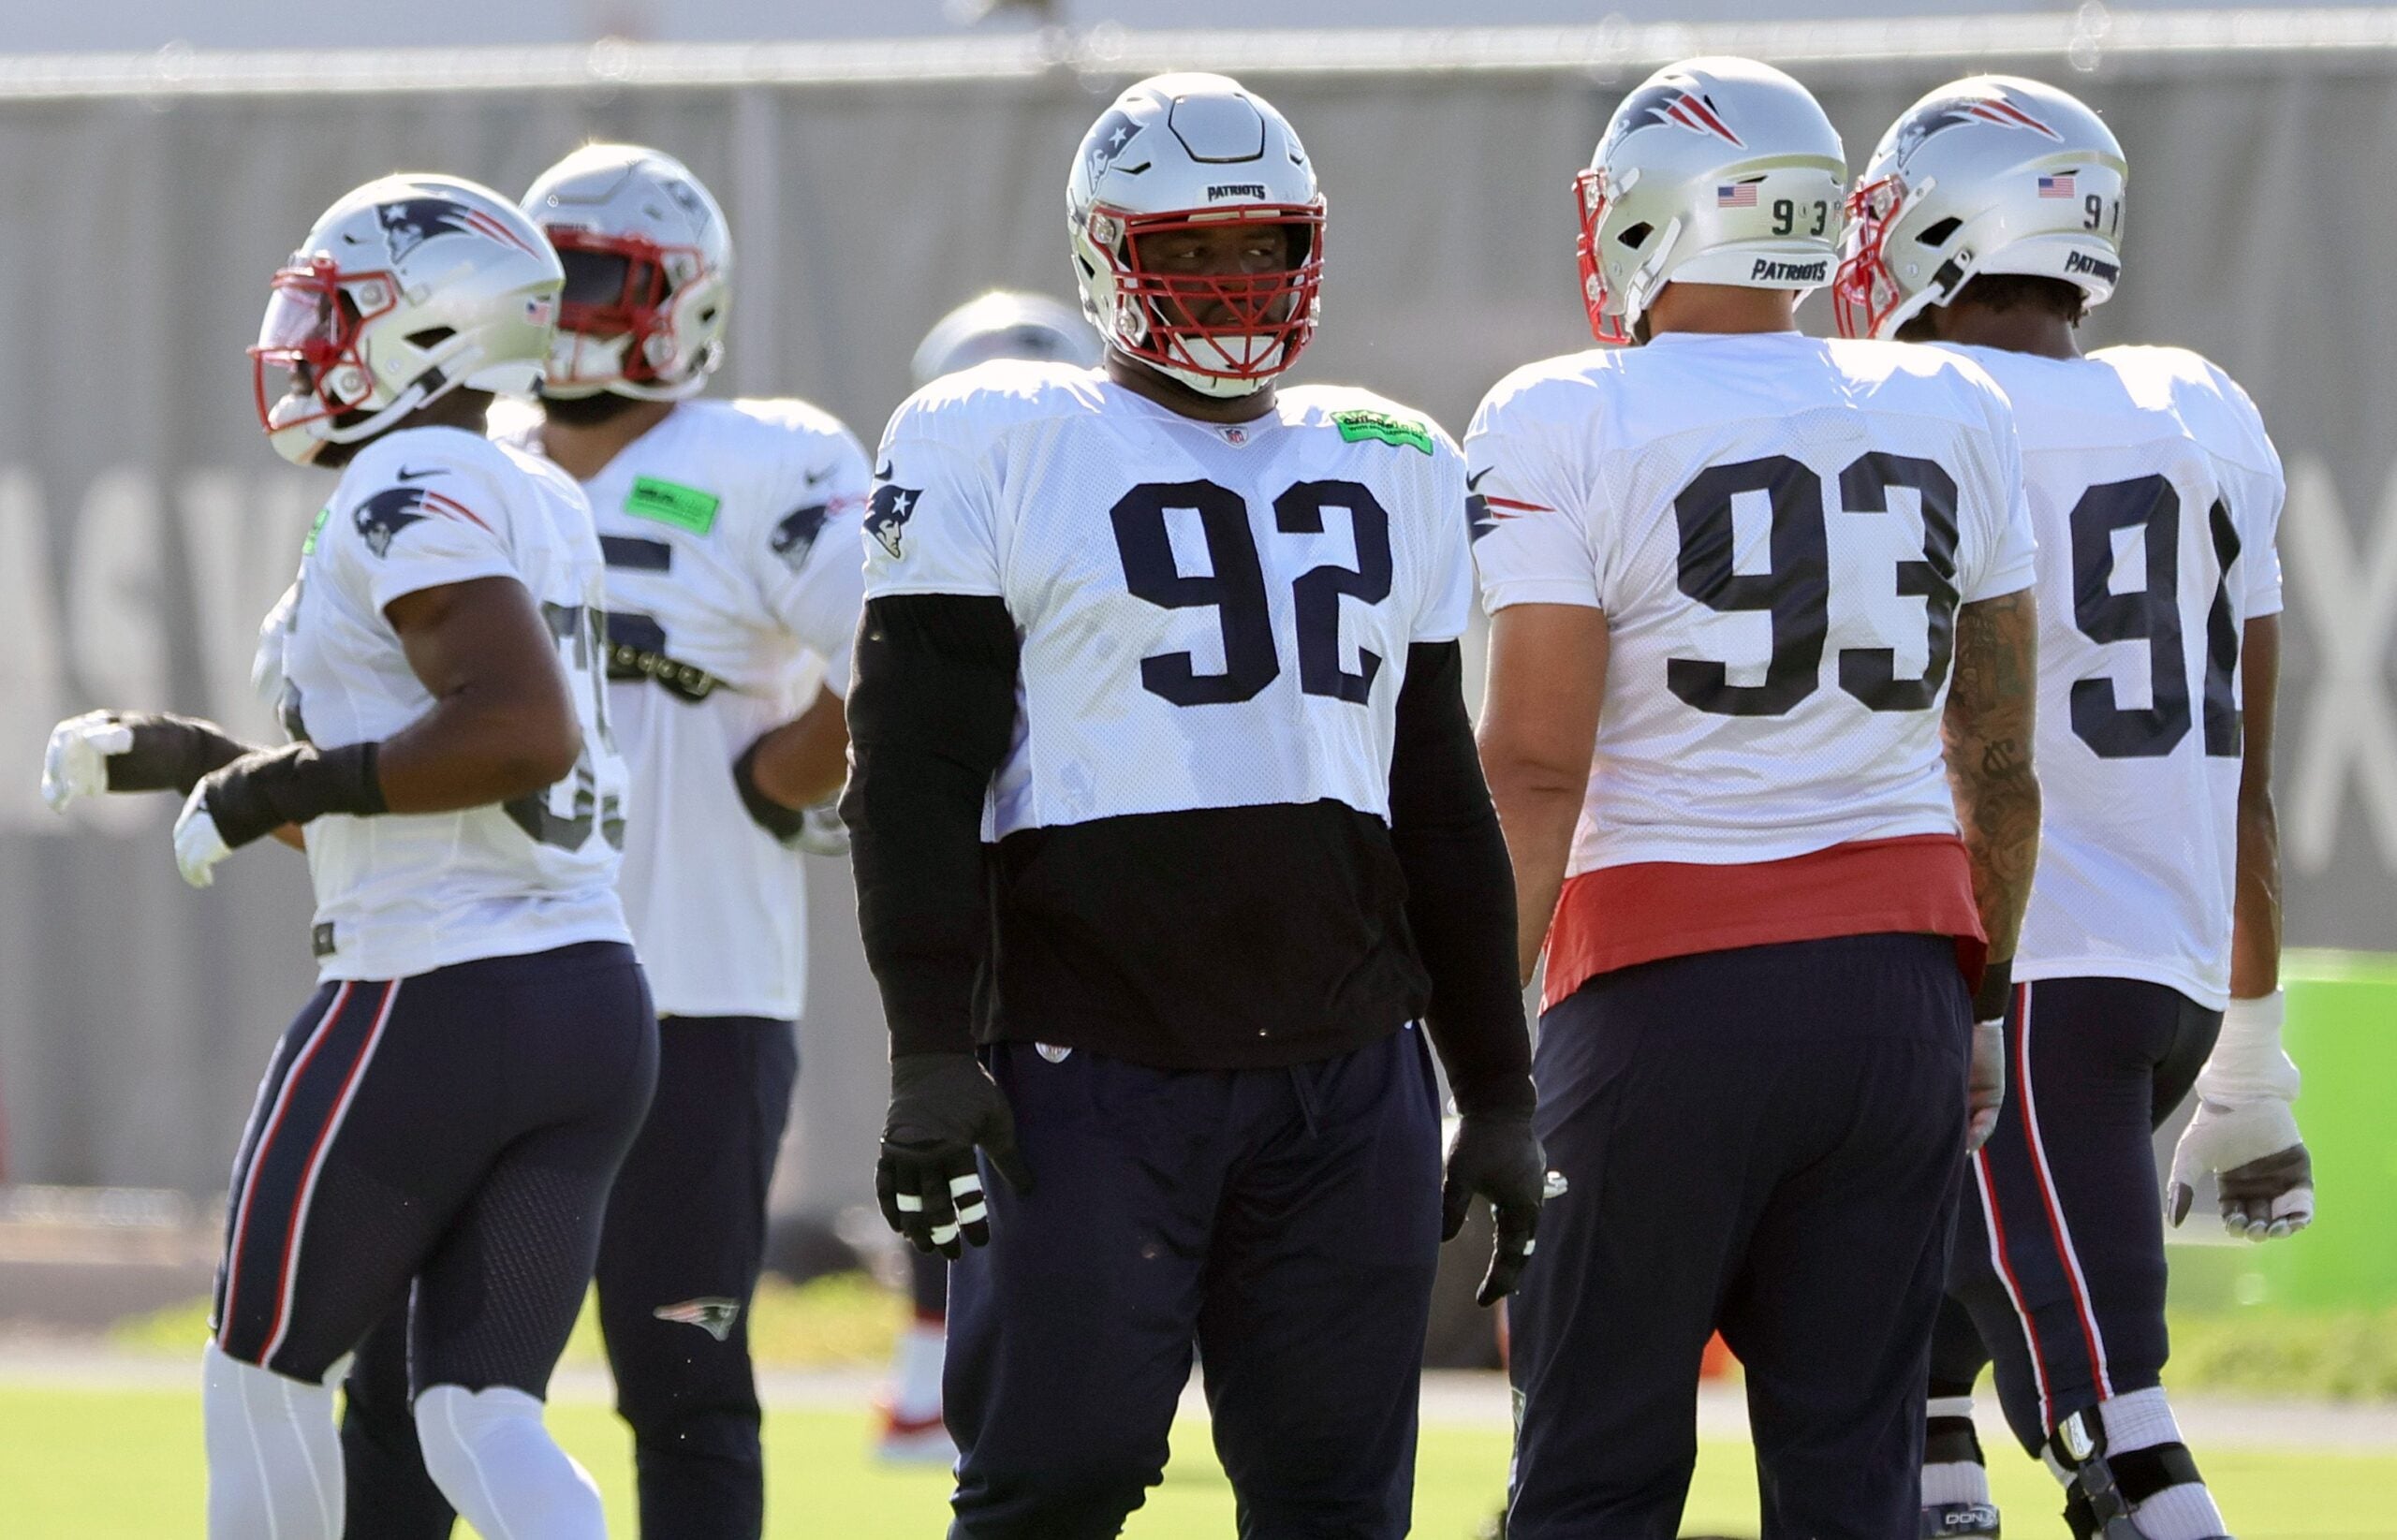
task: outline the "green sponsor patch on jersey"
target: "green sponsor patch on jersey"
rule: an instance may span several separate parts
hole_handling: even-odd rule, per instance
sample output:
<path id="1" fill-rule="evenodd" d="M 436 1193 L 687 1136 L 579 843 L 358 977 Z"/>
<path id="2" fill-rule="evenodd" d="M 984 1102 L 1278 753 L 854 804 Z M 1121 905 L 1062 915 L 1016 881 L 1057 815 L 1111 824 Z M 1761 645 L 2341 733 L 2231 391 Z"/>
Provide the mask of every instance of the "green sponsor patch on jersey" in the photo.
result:
<path id="1" fill-rule="evenodd" d="M 1331 418 L 1345 442 L 1376 441 L 1394 447 L 1412 447 L 1427 455 L 1434 454 L 1434 443 L 1430 431 L 1424 424 L 1369 409 L 1353 409 L 1333 413 Z"/>
<path id="2" fill-rule="evenodd" d="M 317 547 L 321 533 L 331 516 L 331 508 L 329 504 L 318 511 L 301 546 L 301 556 L 305 557 L 313 555 Z"/>
<path id="3" fill-rule="evenodd" d="M 642 477 L 636 478 L 625 504 L 625 511 L 632 516 L 669 524 L 699 535 L 710 532 L 722 501 L 713 494 L 656 478 Z"/>

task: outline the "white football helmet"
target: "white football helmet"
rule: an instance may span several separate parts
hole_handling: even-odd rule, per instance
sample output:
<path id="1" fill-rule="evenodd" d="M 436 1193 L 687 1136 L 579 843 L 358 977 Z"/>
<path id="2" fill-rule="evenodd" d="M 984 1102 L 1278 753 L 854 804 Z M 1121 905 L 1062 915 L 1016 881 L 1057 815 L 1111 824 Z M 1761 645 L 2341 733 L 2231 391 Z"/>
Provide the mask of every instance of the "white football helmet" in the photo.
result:
<path id="1" fill-rule="evenodd" d="M 1098 341 L 1083 315 L 1045 295 L 994 290 L 961 305 L 940 319 L 924 337 L 911 360 L 915 383 L 919 388 L 934 379 L 996 359 L 1014 359 L 1062 362 L 1083 368 L 1095 366 L 1101 355 Z"/>
<path id="2" fill-rule="evenodd" d="M 2096 112 L 2062 90 L 2025 79 L 1980 75 L 1940 87 L 1915 103 L 1886 133 L 1848 200 L 1849 224 L 1833 297 L 1838 328 L 1845 336 L 1889 338 L 1924 307 L 1949 301 L 1978 272 L 2053 277 L 2079 286 L 2091 307 L 2106 301 L 2118 279 L 2125 162 L 2116 137 Z"/>
<path id="3" fill-rule="evenodd" d="M 453 177 L 404 172 L 370 183 L 343 197 L 319 218 L 287 265 L 273 275 L 272 293 L 251 357 L 259 420 L 278 452 L 297 464 L 313 462 L 328 443 L 349 444 L 370 438 L 454 389 L 522 394 L 536 389 L 550 351 L 554 310 L 564 276 L 556 255 L 511 204 L 488 188 Z M 282 390 L 270 390 L 270 371 L 289 375 Z"/>
<path id="4" fill-rule="evenodd" d="M 1314 332 L 1317 319 L 1325 209 L 1312 166 L 1292 128 L 1275 109 L 1228 78 L 1201 72 L 1158 75 L 1127 88 L 1088 131 L 1077 154 L 1068 184 L 1069 233 L 1083 309 L 1106 343 L 1198 392 L 1219 398 L 1251 394 L 1288 368 Z M 1279 224 L 1290 228 L 1294 261 L 1287 271 L 1245 277 L 1167 275 L 1143 267 L 1138 238 L 1219 222 Z M 1227 311 L 1230 318 L 1204 324 L 1193 315 Z"/>
<path id="5" fill-rule="evenodd" d="M 540 175 L 524 196 L 522 211 L 556 245 L 566 272 L 553 359 L 543 389 L 548 396 L 570 399 L 608 392 L 641 400 L 682 400 L 698 393 L 720 361 L 728 316 L 732 248 L 723 212 L 708 190 L 680 161 L 660 152 L 634 145 L 591 144 L 577 150 Z"/>
<path id="6" fill-rule="evenodd" d="M 1803 291 L 1829 283 L 1837 249 L 1846 167 L 1841 140 L 1821 108 L 1801 84 L 1777 69 L 1743 58 L 1702 56 L 1661 68 L 1627 95 L 1612 115 L 1590 165 L 1576 180 L 1581 225 L 1578 249 L 1592 332 L 1603 343 L 1628 344 L 1640 318 L 1669 281 Z"/>

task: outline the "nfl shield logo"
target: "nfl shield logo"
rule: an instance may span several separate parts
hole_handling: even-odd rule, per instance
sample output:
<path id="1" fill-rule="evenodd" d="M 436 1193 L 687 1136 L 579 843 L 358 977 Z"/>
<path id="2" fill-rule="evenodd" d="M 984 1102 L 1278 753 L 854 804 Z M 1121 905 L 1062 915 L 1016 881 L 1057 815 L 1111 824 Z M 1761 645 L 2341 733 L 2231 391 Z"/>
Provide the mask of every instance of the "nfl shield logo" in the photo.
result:
<path id="1" fill-rule="evenodd" d="M 1236 447 L 1243 446 L 1248 441 L 1249 433 L 1244 426 L 1223 426 L 1219 431 L 1224 440 L 1229 445 Z"/>

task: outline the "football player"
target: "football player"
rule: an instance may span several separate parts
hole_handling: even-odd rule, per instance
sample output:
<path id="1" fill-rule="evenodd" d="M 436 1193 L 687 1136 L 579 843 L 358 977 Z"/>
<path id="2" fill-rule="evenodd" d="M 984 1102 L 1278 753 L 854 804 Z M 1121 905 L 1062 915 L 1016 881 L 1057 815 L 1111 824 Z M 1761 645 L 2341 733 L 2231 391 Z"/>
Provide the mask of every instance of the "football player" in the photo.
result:
<path id="1" fill-rule="evenodd" d="M 1044 295 L 993 290 L 955 308 L 934 325 L 915 353 L 911 366 L 917 388 L 979 363 L 1003 359 L 1053 361 L 1086 370 L 1100 362 L 1099 341 L 1081 314 Z M 888 1460 L 952 1463 L 956 1452 L 943 1421 L 940 1388 L 945 1357 L 949 1262 L 937 1252 L 910 1252 L 911 1312 L 895 1348 L 889 1382 L 878 1404 L 877 1453 Z"/>
<path id="2" fill-rule="evenodd" d="M 706 188 L 675 158 L 634 145 L 588 144 L 538 177 L 522 207 L 559 252 L 566 281 L 538 419 L 508 436 L 574 476 L 592 501 L 607 568 L 607 669 L 611 723 L 630 769 L 634 808 L 624 856 L 623 899 L 660 1015 L 657 1094 L 617 1179 L 596 1262 L 597 1305 L 622 1415 L 633 1431 L 643 1533 L 702 1540 L 755 1540 L 763 1527 L 763 1468 L 746 1313 L 762 1266 L 768 1187 L 794 1088 L 805 953 L 801 809 L 832 799 L 846 771 L 843 696 L 862 594 L 858 529 L 869 472 L 860 446 L 838 421 L 800 401 L 697 401 L 723 354 L 733 254 L 723 213 Z M 405 1341 L 397 1329 L 377 1332 L 351 1371 L 345 1443 L 352 1474 L 350 1540 L 435 1540 L 450 1531 L 449 1506 L 424 1478 L 406 1406 Z"/>
<path id="3" fill-rule="evenodd" d="M 605 1529 L 597 1489 L 543 1430 L 541 1398 L 586 1291 L 614 1173 L 647 1108 L 656 1064 L 656 1025 L 616 891 L 625 785 L 604 697 L 601 555 L 584 494 L 553 465 L 484 436 L 493 392 L 530 390 L 548 360 L 562 273 L 556 255 L 517 209 L 483 187 L 449 178 L 403 174 L 365 184 L 332 205 L 278 274 L 254 353 L 261 423 L 286 458 L 342 472 L 311 534 L 268 653 L 290 744 L 250 749 L 191 719 L 110 712 L 63 724 L 53 736 L 44 788 L 55 805 L 85 793 L 174 788 L 188 794 L 172 843 L 184 875 L 202 887 L 230 852 L 271 835 L 305 845 L 316 895 L 314 942 L 323 981 L 275 1049 L 237 1156 L 204 1389 L 212 1538 L 331 1537 L 343 1533 L 344 1471 L 333 1418 L 333 1369 L 414 1282 L 409 1369 L 424 1460 L 440 1490 L 485 1535 L 597 1540 Z"/>
<path id="4" fill-rule="evenodd" d="M 1637 345 L 1531 364 L 1493 389 L 1467 434 L 1484 604 L 1494 616 L 1482 753 L 1514 858 L 1525 977 L 1546 946 L 1538 1134 L 1566 1181 L 1512 1313 L 1512 1376 L 1523 1399 L 1508 1532 L 1514 1538 L 1673 1533 L 1691 1472 L 1697 1375 L 1715 1329 L 1744 1363 L 1768 1536 L 1891 1537 L 1916 1523 L 1920 1388 L 1967 1139 L 1995 1117 L 1996 1021 L 2037 842 L 2038 799 L 2031 766 L 2032 541 L 2007 402 L 1974 365 L 1935 350 L 1805 338 L 1792 317 L 1801 293 L 1830 281 L 1846 176 L 1839 138 L 1812 96 L 1784 73 L 1738 58 L 1669 66 L 1624 99 L 1579 183 L 1585 301 L 1599 340 Z"/>
<path id="5" fill-rule="evenodd" d="M 1273 387 L 1315 330 L 1325 205 L 1300 139 L 1270 105 L 1223 76 L 1179 73 L 1127 88 L 1085 136 L 1068 177 L 1069 245 L 1085 308 L 1108 347 L 1104 368 L 996 361 L 934 383 L 903 404 L 885 433 L 865 527 L 868 597 L 849 711 L 855 755 L 843 809 L 855 839 L 862 929 L 892 1034 L 892 1091 L 876 1185 L 893 1228 L 953 1258 L 946 1417 L 960 1448 L 953 1534 L 1064 1540 L 1113 1535 L 1162 1474 L 1169 1425 L 1198 1344 L 1221 1456 L 1251 1533 L 1399 1536 L 1408 1529 L 1419 1357 L 1438 1242 L 1479 1193 L 1497 1200 L 1500 1238 L 1483 1298 L 1507 1293 L 1527 1250 L 1542 1186 L 1502 840 L 1473 752 L 1458 663 L 1470 591 L 1462 460 L 1422 416 L 1355 389 Z M 1438 1049 L 1463 1118 L 1443 1192 L 1432 1048 Z"/>
<path id="6" fill-rule="evenodd" d="M 1950 1269 L 1953 1294 L 1934 1350 L 1924 1485 L 1925 1535 L 1997 1533 L 1969 1408 L 1973 1383 L 1993 1352 L 1998 1392 L 2012 1430 L 2065 1478 L 2075 1534 L 2190 1540 L 2226 1533 L 2164 1398 L 2166 1269 L 2151 1132 L 2196 1085 L 2200 1103 L 2173 1163 L 2169 1219 L 2181 1223 L 2200 1176 L 2215 1175 L 2230 1232 L 2257 1239 L 2303 1227 L 2314 1212 L 2310 1163 L 2290 1109 L 2300 1078 L 2280 1047 L 2278 840 L 2269 784 L 2282 589 L 2274 542 L 2284 489 L 2280 463 L 2255 406 L 2221 370 L 2182 348 L 2121 345 L 2081 356 L 2074 328 L 2119 282 L 2126 162 L 2103 119 L 2066 93 L 2027 80 L 1978 76 L 1931 92 L 1892 125 L 1858 184 L 1835 296 L 1844 332 L 1950 344 L 1994 377 L 2014 403 L 2040 558 L 2039 760 L 2048 785 L 2044 851 L 2023 931 L 2006 1043 L 2013 1088 L 1999 1130 L 1977 1156 Z"/>

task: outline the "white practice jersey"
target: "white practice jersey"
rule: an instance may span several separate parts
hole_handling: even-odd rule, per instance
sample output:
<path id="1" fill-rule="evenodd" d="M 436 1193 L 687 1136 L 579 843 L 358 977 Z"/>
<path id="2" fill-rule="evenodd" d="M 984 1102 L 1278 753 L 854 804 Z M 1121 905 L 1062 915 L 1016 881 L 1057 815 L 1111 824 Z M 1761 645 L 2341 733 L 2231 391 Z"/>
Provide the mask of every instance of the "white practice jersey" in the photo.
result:
<path id="1" fill-rule="evenodd" d="M 1218 426 L 1182 417 L 1088 370 L 1002 360 L 934 381 L 899 408 L 885 435 L 865 528 L 867 597 L 942 594 L 1003 597 L 1022 638 L 1017 737 L 993 784 L 985 837 L 1122 815 L 1334 800 L 1386 820 L 1396 700 L 1410 643 L 1456 639 L 1468 621 L 1470 591 L 1463 464 L 1453 443 L 1426 418 L 1360 389 L 1310 386 L 1280 391 L 1274 411 L 1250 423 Z"/>
<path id="2" fill-rule="evenodd" d="M 605 556 L 612 726 L 631 772 L 635 809 L 625 852 L 622 895 L 660 1015 L 798 1018 L 804 999 L 806 918 L 803 858 L 757 827 L 742 805 L 731 766 L 763 734 L 806 707 L 819 683 L 845 697 L 862 587 L 857 527 L 867 491 L 868 467 L 857 440 L 833 418 L 799 401 L 700 401 L 683 403 L 585 483 Z"/>
<path id="3" fill-rule="evenodd" d="M 448 814 L 321 816 L 304 829 L 316 896 L 316 946 L 325 978 L 405 977 L 472 959 L 537 952 L 584 941 L 630 939 L 615 887 L 625 829 L 625 770 L 610 739 L 600 639 L 602 565 L 586 502 L 570 479 L 545 462 L 455 428 L 400 431 L 368 444 L 351 462 L 304 545 L 297 579 L 262 642 L 259 673 L 275 687 L 286 729 L 327 748 L 387 739 L 423 717 L 434 700 L 411 669 L 384 609 L 401 595 L 493 576 L 517 579 L 537 603 L 556 642 L 581 723 L 584 748 L 573 773 L 538 796 Z"/>
<path id="4" fill-rule="evenodd" d="M 2243 686 L 2240 656 L 2244 622 L 2281 610 L 2281 574 L 2274 542 L 2285 491 L 2280 462 L 2256 409 L 2236 383 L 2199 356 L 2174 347 L 2113 347 L 2070 361 L 1978 348 L 1958 349 L 1990 373 L 2014 402 L 2031 509 L 2038 535 L 2039 683 L 2037 762 L 2044 794 L 2042 844 L 2014 975 L 2019 980 L 2093 975 L 2140 979 L 2172 987 L 2212 1009 L 2228 1003 Z"/>
<path id="5" fill-rule="evenodd" d="M 1637 862 L 1734 864 L 1776 860 L 1857 841 L 1958 832 L 1939 738 L 1957 606 L 2029 587 L 2035 550 L 2007 403 L 1983 373 L 1949 354 L 1889 343 L 1821 341 L 1793 333 L 1722 336 L 1668 333 L 1639 348 L 1586 352 L 1529 366 L 1502 380 L 1484 402 L 1466 437 L 1484 605 L 1492 611 L 1524 603 L 1594 607 L 1606 611 L 1610 639 L 1602 724 L 1567 874 Z"/>

